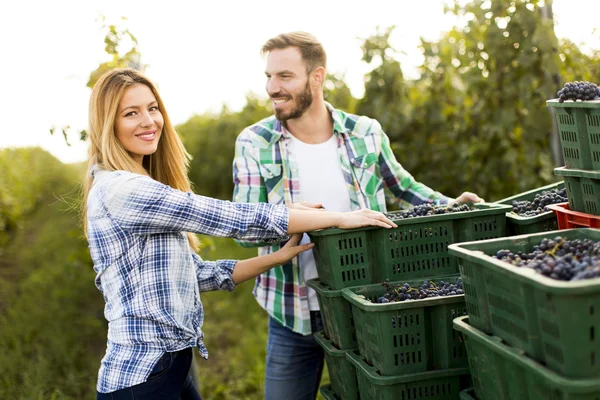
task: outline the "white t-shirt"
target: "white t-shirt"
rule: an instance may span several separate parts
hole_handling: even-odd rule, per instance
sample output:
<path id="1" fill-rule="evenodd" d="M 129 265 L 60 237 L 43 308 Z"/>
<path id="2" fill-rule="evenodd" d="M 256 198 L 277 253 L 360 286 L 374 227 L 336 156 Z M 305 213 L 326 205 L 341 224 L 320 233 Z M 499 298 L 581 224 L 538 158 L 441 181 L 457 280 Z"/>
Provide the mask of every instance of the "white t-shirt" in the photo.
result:
<path id="1" fill-rule="evenodd" d="M 321 203 L 327 211 L 344 212 L 351 211 L 349 192 L 342 171 L 336 136 L 332 135 L 328 141 L 318 144 L 307 144 L 292 136 L 292 139 L 288 145 L 288 149 L 293 155 L 297 163 L 297 168 L 299 179 L 300 197 L 294 199 L 295 202 L 304 201 L 315 203 Z M 304 281 L 318 277 L 315 260 L 311 249 L 298 255 Z M 310 311 L 319 310 L 316 292 L 308 287 L 308 302 Z M 304 233 L 301 244 L 310 242 L 308 235 Z"/>

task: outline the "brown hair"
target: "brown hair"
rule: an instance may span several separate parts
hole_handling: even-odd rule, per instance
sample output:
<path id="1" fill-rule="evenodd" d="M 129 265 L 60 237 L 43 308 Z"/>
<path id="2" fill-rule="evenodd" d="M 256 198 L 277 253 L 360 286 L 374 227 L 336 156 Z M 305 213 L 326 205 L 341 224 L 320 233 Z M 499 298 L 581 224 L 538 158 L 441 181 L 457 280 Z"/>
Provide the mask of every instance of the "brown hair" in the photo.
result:
<path id="1" fill-rule="evenodd" d="M 327 57 L 324 49 L 321 43 L 312 34 L 305 32 L 297 31 L 295 32 L 283 33 L 267 41 L 263 46 L 261 50 L 261 55 L 265 55 L 269 52 L 276 49 L 285 49 L 290 47 L 294 47 L 298 48 L 301 54 L 302 58 L 306 65 L 307 73 L 312 72 L 315 68 L 320 67 L 326 68 Z"/>
<path id="2" fill-rule="evenodd" d="M 89 104 L 89 125 L 88 136 L 90 140 L 88 169 L 97 164 L 102 169 L 110 171 L 121 170 L 147 175 L 154 179 L 171 187 L 186 192 L 191 191 L 191 186 L 187 175 L 189 166 L 190 156 L 186 151 L 170 120 L 162 100 L 155 85 L 146 77 L 137 70 L 128 68 L 121 68 L 108 71 L 101 76 L 93 88 Z M 136 162 L 125 149 L 118 139 L 114 128 L 119 104 L 126 90 L 136 84 L 143 84 L 151 90 L 156 100 L 164 121 L 161 135 L 156 152 L 150 155 L 144 156 L 143 166 Z M 92 184 L 92 178 L 88 176 L 84 185 L 82 214 L 84 230 L 87 237 L 87 197 Z M 188 232 L 188 237 L 192 248 L 196 251 L 199 246 L 199 239 L 194 235 Z"/>

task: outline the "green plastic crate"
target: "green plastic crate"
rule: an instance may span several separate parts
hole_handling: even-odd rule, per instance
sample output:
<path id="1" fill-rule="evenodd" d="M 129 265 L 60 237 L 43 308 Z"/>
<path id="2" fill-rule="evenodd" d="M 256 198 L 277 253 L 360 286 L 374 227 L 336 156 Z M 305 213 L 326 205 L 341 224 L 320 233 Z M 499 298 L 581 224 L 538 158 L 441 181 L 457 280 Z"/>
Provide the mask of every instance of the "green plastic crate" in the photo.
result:
<path id="1" fill-rule="evenodd" d="M 471 386 L 470 377 L 468 368 L 460 368 L 405 375 L 391 376 L 381 376 L 374 367 L 367 364 L 363 357 L 355 352 L 348 351 L 346 355 L 355 367 L 361 400 L 416 400 L 420 399 L 435 400 L 455 400 L 459 399 L 461 389 Z"/>
<path id="2" fill-rule="evenodd" d="M 357 340 L 360 354 L 364 356 L 369 364 L 374 366 L 380 374 L 386 376 L 416 373 L 442 369 L 467 367 L 467 359 L 464 347 L 452 325 L 452 320 L 456 317 L 467 314 L 463 295 L 449 296 L 380 304 L 374 301 L 386 292 L 381 283 L 363 286 L 343 289 L 343 295 L 351 303 L 355 323 Z M 435 280 L 456 281 L 457 275 L 450 277 L 435 278 Z M 418 287 L 423 280 L 407 282 L 413 287 Z"/>
<path id="3" fill-rule="evenodd" d="M 317 279 L 313 279 L 306 282 L 308 286 L 316 291 L 320 310 L 323 318 L 325 334 L 339 350 L 353 349 L 358 346 L 356 336 L 351 305 L 342 295 L 342 290 L 332 290 L 325 286 Z"/>
<path id="4" fill-rule="evenodd" d="M 331 384 L 327 384 L 320 387 L 320 392 L 322 396 L 323 396 L 325 400 L 341 400 L 335 394 L 332 389 Z"/>
<path id="5" fill-rule="evenodd" d="M 460 400 L 477 400 L 475 396 L 475 393 L 473 388 L 469 388 L 460 392 Z"/>
<path id="6" fill-rule="evenodd" d="M 565 166 L 570 168 L 596 170 L 600 170 L 600 101 L 584 101 L 576 102 L 568 101 L 561 103 L 555 99 L 546 101 L 547 106 L 554 108 Z"/>
<path id="7" fill-rule="evenodd" d="M 517 215 L 509 211 L 506 213 L 507 221 L 507 235 L 510 236 L 523 234 L 543 232 L 557 230 L 558 226 L 556 215 L 551 210 L 532 217 L 525 217 Z M 498 201 L 495 203 L 512 206 L 512 201 L 533 201 L 534 197 L 544 191 L 549 191 L 555 189 L 562 189 L 566 186 L 563 181 L 527 191 Z"/>
<path id="8" fill-rule="evenodd" d="M 547 368 L 523 354 L 521 350 L 505 345 L 499 337 L 487 335 L 468 324 L 470 317 L 461 317 L 454 320 L 455 328 L 461 333 L 466 344 L 467 351 L 474 389 L 478 400 L 600 400 L 600 378 L 579 380 L 569 379 L 551 371 Z"/>
<path id="9" fill-rule="evenodd" d="M 513 207 L 489 203 L 478 203 L 473 206 L 477 209 L 472 211 L 420 217 L 395 221 L 398 227 L 389 229 L 372 227 L 352 230 L 332 229 L 313 231 L 308 233 L 315 245 L 313 252 L 320 281 L 334 290 L 380 282 L 386 280 L 395 281 L 442 275 L 459 274 L 455 259 L 448 253 L 447 248 L 449 244 L 473 240 L 480 240 L 505 236 L 506 220 L 505 213 Z"/>
<path id="10" fill-rule="evenodd" d="M 600 171 L 586 171 L 561 167 L 554 169 L 554 173 L 563 177 L 565 184 L 569 205 L 571 210 L 596 215 L 600 215 Z"/>
<path id="11" fill-rule="evenodd" d="M 553 238 L 561 236 L 567 239 L 583 239 L 600 240 L 600 230 L 581 228 L 518 236 L 502 239 L 456 244 L 449 247 L 458 260 L 464 287 L 466 305 L 471 325 L 487 333 L 499 336 L 509 344 L 524 350 L 527 354 L 545 364 L 552 370 L 571 378 L 600 377 L 600 347 L 598 334 L 600 330 L 600 278 L 569 282 L 555 280 L 544 276 L 529 268 L 520 268 L 488 256 L 502 249 L 529 252 L 544 238 Z"/>
<path id="12" fill-rule="evenodd" d="M 356 371 L 353 365 L 346 359 L 346 350 L 340 350 L 334 347 L 331 341 L 324 336 L 324 332 L 321 331 L 314 334 L 316 342 L 323 348 L 331 383 L 332 389 L 336 396 L 343 400 L 359 400 Z"/>

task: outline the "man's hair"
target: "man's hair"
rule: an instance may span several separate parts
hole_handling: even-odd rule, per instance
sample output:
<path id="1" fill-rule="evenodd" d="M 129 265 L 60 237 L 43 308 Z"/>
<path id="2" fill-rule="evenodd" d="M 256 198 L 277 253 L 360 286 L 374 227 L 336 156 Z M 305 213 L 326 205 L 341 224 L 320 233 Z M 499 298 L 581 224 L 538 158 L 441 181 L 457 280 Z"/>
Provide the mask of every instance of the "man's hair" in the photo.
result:
<path id="1" fill-rule="evenodd" d="M 90 141 L 88 167 L 88 171 L 94 165 L 109 171 L 122 170 L 150 176 L 152 178 L 173 188 L 186 192 L 192 189 L 187 175 L 190 158 L 172 124 L 156 87 L 148 78 L 138 71 L 130 68 L 122 68 L 108 71 L 101 76 L 93 88 L 89 104 L 89 122 L 88 137 Z M 143 158 L 143 166 L 136 162 L 124 147 L 118 138 L 115 129 L 119 104 L 126 90 L 138 83 L 147 86 L 152 92 L 158 104 L 158 108 L 164 120 L 161 134 L 156 152 Z M 84 186 L 83 195 L 82 220 L 84 227 L 84 231 L 87 237 L 87 197 L 92 185 L 92 177 L 88 175 Z M 196 236 L 188 233 L 188 238 L 193 249 L 197 250 L 199 242 Z"/>
<path id="2" fill-rule="evenodd" d="M 263 46 L 261 50 L 261 55 L 265 56 L 269 52 L 276 49 L 285 49 L 291 47 L 295 47 L 299 49 L 303 60 L 305 62 L 307 73 L 312 72 L 315 68 L 320 67 L 326 68 L 326 63 L 327 59 L 325 51 L 321 43 L 312 34 L 305 32 L 297 31 L 295 32 L 283 33 L 267 41 Z"/>

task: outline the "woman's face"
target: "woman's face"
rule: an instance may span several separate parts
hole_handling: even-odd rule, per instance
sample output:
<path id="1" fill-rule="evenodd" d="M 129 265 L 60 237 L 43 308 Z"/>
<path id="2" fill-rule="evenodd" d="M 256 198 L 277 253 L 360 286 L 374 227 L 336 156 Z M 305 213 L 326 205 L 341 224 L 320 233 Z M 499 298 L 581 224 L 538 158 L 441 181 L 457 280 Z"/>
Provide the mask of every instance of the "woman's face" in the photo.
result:
<path id="1" fill-rule="evenodd" d="M 135 84 L 125 91 L 118 108 L 115 127 L 117 137 L 124 147 L 131 155 L 135 160 L 141 164 L 144 156 L 153 154 L 157 149 L 164 123 L 162 115 L 158 107 L 158 103 L 150 88 L 143 84 Z"/>

